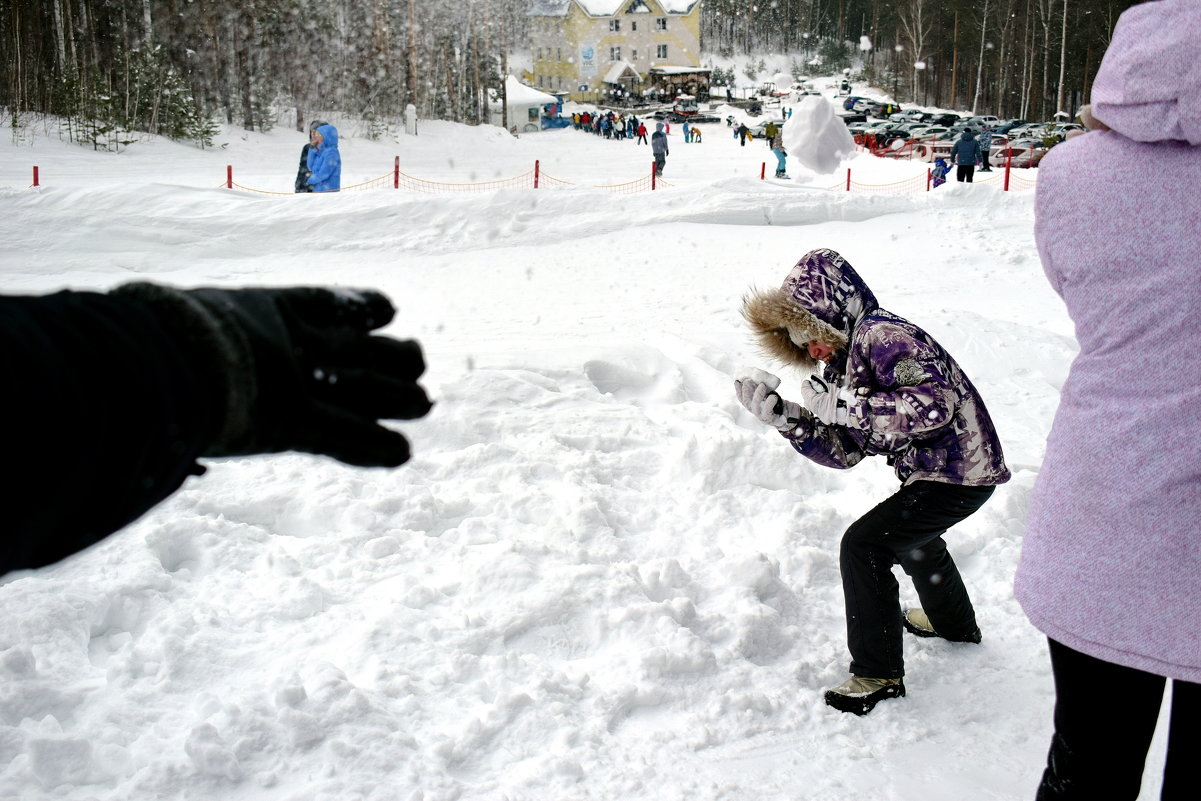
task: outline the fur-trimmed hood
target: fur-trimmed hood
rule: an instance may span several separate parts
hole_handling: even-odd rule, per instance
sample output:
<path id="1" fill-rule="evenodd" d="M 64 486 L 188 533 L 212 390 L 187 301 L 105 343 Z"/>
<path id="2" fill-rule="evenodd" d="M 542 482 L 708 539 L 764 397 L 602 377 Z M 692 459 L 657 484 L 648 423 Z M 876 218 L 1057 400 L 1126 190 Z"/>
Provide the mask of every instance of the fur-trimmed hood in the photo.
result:
<path id="1" fill-rule="evenodd" d="M 834 250 L 818 249 L 805 254 L 791 271 L 779 289 L 768 291 L 752 289 L 744 296 L 742 312 L 766 357 L 803 369 L 813 369 L 817 365 L 803 346 L 807 342 L 816 341 L 844 352 L 855 326 L 868 313 L 879 307 L 875 296 L 846 260 Z"/>

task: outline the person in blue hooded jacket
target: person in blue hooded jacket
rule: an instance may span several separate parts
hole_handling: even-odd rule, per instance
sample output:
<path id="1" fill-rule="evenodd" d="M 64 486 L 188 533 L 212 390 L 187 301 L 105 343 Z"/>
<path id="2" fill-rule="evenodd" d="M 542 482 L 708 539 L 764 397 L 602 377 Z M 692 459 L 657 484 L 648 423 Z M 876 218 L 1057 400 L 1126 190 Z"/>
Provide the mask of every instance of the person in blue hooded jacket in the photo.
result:
<path id="1" fill-rule="evenodd" d="M 951 162 L 957 165 L 957 182 L 973 182 L 973 177 L 976 165 L 982 161 L 982 150 L 973 130 L 968 129 L 963 131 L 959 140 L 955 142 L 950 154 Z"/>
<path id="2" fill-rule="evenodd" d="M 309 151 L 308 164 L 310 174 L 307 181 L 314 192 L 323 192 L 338 191 L 340 187 L 341 161 L 338 146 L 338 136 L 336 128 L 328 123 L 318 127 L 315 132 L 316 146 Z"/>

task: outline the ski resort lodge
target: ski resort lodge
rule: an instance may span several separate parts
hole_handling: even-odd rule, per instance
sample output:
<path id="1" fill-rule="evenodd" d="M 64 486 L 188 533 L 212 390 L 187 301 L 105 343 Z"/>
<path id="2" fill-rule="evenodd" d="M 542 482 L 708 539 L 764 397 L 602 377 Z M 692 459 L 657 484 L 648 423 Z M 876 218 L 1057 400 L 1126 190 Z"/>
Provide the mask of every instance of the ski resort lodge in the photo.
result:
<path id="1" fill-rule="evenodd" d="M 582 102 L 620 102 L 627 99 L 669 100 L 679 93 L 708 97 L 709 70 L 700 67 L 700 19 L 702 0 L 534 0 L 530 12 L 534 83 L 538 88 Z"/>

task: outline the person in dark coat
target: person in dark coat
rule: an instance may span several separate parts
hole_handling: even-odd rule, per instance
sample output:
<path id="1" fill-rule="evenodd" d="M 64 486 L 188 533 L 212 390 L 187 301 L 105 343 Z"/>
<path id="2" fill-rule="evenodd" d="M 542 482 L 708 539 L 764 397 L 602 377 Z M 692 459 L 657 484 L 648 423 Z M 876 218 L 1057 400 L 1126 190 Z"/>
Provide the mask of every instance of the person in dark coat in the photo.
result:
<path id="1" fill-rule="evenodd" d="M 0 418 L 12 423 L 5 442 L 4 533 L 0 540 L 0 573 L 49 565 L 89 546 L 125 526 L 177 490 L 188 477 L 204 473 L 197 459 L 297 451 L 326 455 L 353 466 L 395 467 L 410 459 L 410 445 L 404 436 L 380 425 L 377 420 L 422 418 L 432 406 L 417 380 L 425 368 L 420 344 L 372 334 L 391 321 L 396 310 L 385 296 L 375 291 L 331 290 L 315 287 L 184 290 L 152 283 L 132 283 L 106 293 L 65 291 L 43 296 L 0 296 L 0 358 L 7 381 L 0 399 Z"/>
<path id="2" fill-rule="evenodd" d="M 655 172 L 656 176 L 661 176 L 664 168 L 669 151 L 663 123 L 660 122 L 656 124 L 656 131 L 651 137 L 651 145 L 656 167 Z"/>
<path id="3" fill-rule="evenodd" d="M 295 192 L 300 193 L 309 193 L 313 191 L 307 180 L 311 172 L 309 165 L 309 154 L 316 145 L 317 138 L 315 133 L 318 127 L 329 124 L 320 120 L 315 120 L 310 123 L 309 130 L 309 142 L 304 145 L 301 150 L 298 172 L 295 183 Z"/>
<path id="4" fill-rule="evenodd" d="M 957 165 L 957 182 L 973 182 L 974 169 L 981 160 L 981 150 L 979 142 L 975 139 L 975 133 L 970 129 L 966 129 L 961 135 L 960 139 L 956 141 L 951 150 L 950 157 L 953 164 Z"/>
<path id="5" fill-rule="evenodd" d="M 738 401 L 762 422 L 774 427 L 795 451 L 822 465 L 846 470 L 871 455 L 885 455 L 901 483 L 899 490 L 851 525 L 841 540 L 840 565 L 845 598 L 851 678 L 825 693 L 825 703 L 841 711 L 866 715 L 879 701 L 905 695 L 902 633 L 977 644 L 982 640 L 970 599 L 942 534 L 978 510 L 1009 476 L 995 428 L 978 392 L 950 354 L 923 329 L 879 307 L 874 295 L 842 255 L 822 248 L 804 255 L 777 291 L 754 291 L 744 298 L 743 313 L 766 355 L 807 372 L 824 362 L 824 369 L 800 384 L 804 405 L 783 399 L 776 391 L 779 379 L 764 373 L 734 381 Z M 892 567 L 898 563 L 911 578 L 922 607 L 902 611 Z"/>

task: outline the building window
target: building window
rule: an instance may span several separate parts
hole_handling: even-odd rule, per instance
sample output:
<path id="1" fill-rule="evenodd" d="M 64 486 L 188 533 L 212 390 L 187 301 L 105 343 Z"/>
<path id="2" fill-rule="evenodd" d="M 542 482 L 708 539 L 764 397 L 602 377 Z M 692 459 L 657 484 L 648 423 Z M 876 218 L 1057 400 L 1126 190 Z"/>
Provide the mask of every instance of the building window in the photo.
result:
<path id="1" fill-rule="evenodd" d="M 637 62 L 638 58 L 638 52 L 635 48 L 633 51 L 632 49 L 631 57 L 632 61 Z"/>
<path id="2" fill-rule="evenodd" d="M 610 19 L 609 22 L 609 30 L 612 32 L 620 32 L 621 29 L 620 24 L 620 20 L 616 19 Z"/>
<path id="3" fill-rule="evenodd" d="M 561 48 L 556 48 L 556 61 L 562 62 L 561 53 Z"/>
<path id="4" fill-rule="evenodd" d="M 667 18 L 656 18 L 656 31 L 667 31 Z"/>
<path id="5" fill-rule="evenodd" d="M 621 61 L 621 49 L 618 45 L 617 47 L 610 47 L 610 61 Z"/>
<path id="6" fill-rule="evenodd" d="M 631 22 L 631 31 L 636 32 L 637 30 L 637 21 L 635 20 Z"/>
<path id="7" fill-rule="evenodd" d="M 668 47 L 665 43 L 660 45 L 657 45 L 656 54 L 656 58 L 661 59 L 668 59 Z"/>

